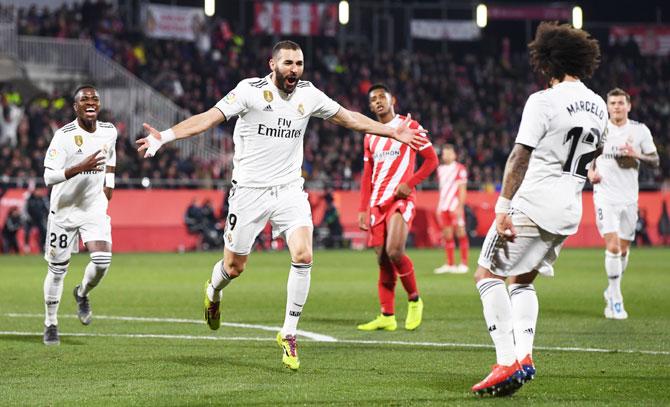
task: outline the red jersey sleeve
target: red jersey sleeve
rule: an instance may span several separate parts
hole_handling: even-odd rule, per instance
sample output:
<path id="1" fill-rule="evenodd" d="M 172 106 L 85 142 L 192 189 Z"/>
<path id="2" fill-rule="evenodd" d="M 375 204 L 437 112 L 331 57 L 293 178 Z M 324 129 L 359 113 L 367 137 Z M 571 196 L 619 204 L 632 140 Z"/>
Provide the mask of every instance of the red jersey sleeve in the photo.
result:
<path id="1" fill-rule="evenodd" d="M 421 166 L 406 183 L 412 188 L 413 188 L 425 179 L 436 169 L 439 164 L 439 161 L 431 142 L 426 133 L 420 133 L 426 141 L 418 148 L 418 153 L 424 160 Z M 421 125 L 413 119 L 410 124 L 410 128 L 415 129 L 423 129 Z"/>

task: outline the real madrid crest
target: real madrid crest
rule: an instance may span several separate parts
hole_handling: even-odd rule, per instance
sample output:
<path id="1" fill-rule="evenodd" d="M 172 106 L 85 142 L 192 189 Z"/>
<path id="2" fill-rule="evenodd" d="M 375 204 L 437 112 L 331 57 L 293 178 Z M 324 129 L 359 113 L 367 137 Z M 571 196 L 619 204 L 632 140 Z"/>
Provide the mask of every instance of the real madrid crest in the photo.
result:
<path id="1" fill-rule="evenodd" d="M 298 107 L 298 112 L 301 114 L 299 115 L 304 115 L 304 107 L 302 103 L 300 103 Z"/>
<path id="2" fill-rule="evenodd" d="M 76 147 L 81 147 L 83 143 L 83 137 L 80 135 L 75 135 L 74 138 L 75 144 L 78 146 Z"/>
<path id="3" fill-rule="evenodd" d="M 264 98 L 268 103 L 271 102 L 272 102 L 273 98 L 272 92 L 268 90 L 265 90 L 263 93 Z"/>

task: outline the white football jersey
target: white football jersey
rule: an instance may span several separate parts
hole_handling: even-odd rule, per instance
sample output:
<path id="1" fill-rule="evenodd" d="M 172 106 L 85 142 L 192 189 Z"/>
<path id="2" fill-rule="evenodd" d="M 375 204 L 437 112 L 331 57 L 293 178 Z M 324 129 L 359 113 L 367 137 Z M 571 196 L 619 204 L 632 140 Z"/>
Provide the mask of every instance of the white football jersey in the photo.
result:
<path id="1" fill-rule="evenodd" d="M 608 132 L 602 155 L 597 160 L 597 168 L 602 177 L 602 181 L 594 186 L 594 200 L 603 203 L 618 205 L 636 204 L 638 200 L 638 167 L 628 168 L 620 168 L 616 160 L 621 155 L 618 150 L 628 142 L 638 153 L 649 154 L 657 151 L 653 141 L 651 133 L 647 126 L 642 123 L 631 120 L 627 120 L 623 126 L 617 126 L 610 122 L 608 124 Z"/>
<path id="2" fill-rule="evenodd" d="M 551 233 L 561 235 L 571 235 L 577 231 L 582 212 L 581 193 L 587 177 L 588 168 L 593 159 L 596 148 L 604 142 L 608 117 L 605 102 L 601 97 L 589 89 L 580 81 L 572 82 L 564 81 L 548 89 L 531 94 L 525 106 L 516 142 L 533 148 L 528 168 L 521 186 L 513 198 L 511 207 L 519 209 L 543 229 Z"/>
<path id="3" fill-rule="evenodd" d="M 101 166 L 101 171 L 80 173 L 69 179 L 53 186 L 50 201 L 50 208 L 57 222 L 62 223 L 66 221 L 74 222 L 106 215 L 108 201 L 103 191 L 105 166 L 116 166 L 115 146 L 117 135 L 117 131 L 113 124 L 97 121 L 96 130 L 93 134 L 83 130 L 76 120 L 64 126 L 56 131 L 45 156 L 44 164 L 45 168 L 56 170 L 68 168 L 79 163 L 97 150 L 101 150 L 99 156 L 104 155 L 106 159 Z"/>
<path id="4" fill-rule="evenodd" d="M 215 105 L 229 121 L 234 116 L 238 116 L 233 135 L 235 149 L 233 161 L 233 179 L 237 185 L 249 187 L 264 187 L 282 185 L 300 179 L 303 159 L 303 141 L 307 124 L 311 116 L 327 119 L 336 114 L 340 108 L 339 104 L 331 99 L 308 81 L 299 81 L 294 91 L 288 95 L 276 87 L 269 75 L 263 78 L 251 78 L 242 80 L 238 85 Z"/>

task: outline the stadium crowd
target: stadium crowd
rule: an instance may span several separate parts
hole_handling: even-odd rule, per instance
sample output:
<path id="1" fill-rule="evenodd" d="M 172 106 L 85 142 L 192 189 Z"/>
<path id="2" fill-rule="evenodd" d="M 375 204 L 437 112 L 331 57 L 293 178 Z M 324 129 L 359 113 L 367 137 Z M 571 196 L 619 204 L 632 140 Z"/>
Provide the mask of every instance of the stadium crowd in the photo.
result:
<path id="1" fill-rule="evenodd" d="M 512 146 L 524 103 L 528 95 L 544 86 L 532 75 L 525 54 L 515 53 L 498 55 L 471 53 L 463 54 L 406 52 L 374 54 L 352 48 L 341 54 L 334 48 L 318 47 L 304 76 L 341 104 L 355 110 L 367 112 L 367 89 L 377 81 L 386 82 L 398 97 L 398 112 L 409 112 L 427 128 L 435 146 L 453 142 L 470 173 L 470 187 L 492 191 L 500 181 L 506 158 Z M 199 112 L 212 106 L 243 77 L 266 75 L 270 48 L 244 47 L 244 40 L 232 33 L 228 22 L 214 19 L 196 42 L 162 41 L 144 37 L 141 32 L 127 30 L 120 15 L 102 1 L 87 1 L 77 5 L 64 5 L 57 9 L 21 8 L 18 12 L 19 34 L 72 38 L 90 38 L 98 49 L 190 111 Z M 633 96 L 632 117 L 647 124 L 652 131 L 661 157 L 661 170 L 655 171 L 644 168 L 641 172 L 641 186 L 653 185 L 670 179 L 670 131 L 667 124 L 670 113 L 670 62 L 667 58 L 641 57 L 636 46 L 631 42 L 605 48 L 602 65 L 588 85 L 603 94 L 615 85 L 624 88 Z M 72 120 L 71 99 L 65 92 L 48 95 L 24 102 L 7 88 L 3 90 L 0 126 L 0 177 L 41 176 L 44 150 L 54 130 Z M 310 125 L 305 140 L 304 176 L 315 186 L 328 185 L 337 188 L 356 187 L 362 168 L 363 136 L 315 119 Z M 230 179 L 232 163 L 232 137 L 220 140 L 222 152 L 219 161 L 206 162 L 193 158 L 180 158 L 175 149 L 167 149 L 155 160 L 141 160 L 132 142 L 131 129 L 107 116 L 119 129 L 117 166 L 120 186 L 125 179 L 160 178 L 171 180 L 221 180 Z M 227 130 L 232 133 L 231 124 L 225 124 Z"/>

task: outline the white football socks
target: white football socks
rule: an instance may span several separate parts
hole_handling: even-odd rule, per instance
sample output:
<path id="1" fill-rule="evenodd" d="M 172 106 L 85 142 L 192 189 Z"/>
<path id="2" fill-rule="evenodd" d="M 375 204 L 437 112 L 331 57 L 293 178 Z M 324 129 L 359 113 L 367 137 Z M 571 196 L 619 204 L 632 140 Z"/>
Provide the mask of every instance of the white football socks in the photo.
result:
<path id="1" fill-rule="evenodd" d="M 513 325 L 512 306 L 509 295 L 502 280 L 491 278 L 486 278 L 479 281 L 476 286 L 479 291 L 483 307 L 483 313 L 490 334 L 496 348 L 497 364 L 505 366 L 509 366 L 516 361 Z"/>
<path id="2" fill-rule="evenodd" d="M 213 266 L 210 283 L 207 288 L 207 294 L 210 301 L 215 302 L 219 302 L 221 299 L 221 293 L 222 289 L 228 285 L 232 279 L 229 275 L 225 270 L 223 264 L 223 260 L 220 260 Z"/>
<path id="3" fill-rule="evenodd" d="M 608 288 L 608 292 L 612 302 L 617 303 L 623 301 L 621 290 L 622 258 L 620 254 L 607 251 L 605 253 L 605 268 L 608 278 L 609 283 Z"/>
<path id="4" fill-rule="evenodd" d="M 296 263 L 292 263 L 288 278 L 287 289 L 287 300 L 284 324 L 280 332 L 282 337 L 296 334 L 299 319 L 308 296 L 310 285 L 312 264 Z"/>
<path id="5" fill-rule="evenodd" d="M 88 293 L 95 287 L 96 287 L 106 274 L 111 263 L 112 254 L 109 252 L 91 252 L 91 262 L 88 263 L 85 269 L 84 276 L 82 280 L 78 294 L 80 296 L 88 296 Z"/>
<path id="6" fill-rule="evenodd" d="M 520 362 L 527 355 L 532 354 L 533 344 L 539 308 L 536 292 L 532 284 L 510 284 L 508 287 L 512 309 L 513 326 L 516 357 Z"/>
<path id="7" fill-rule="evenodd" d="M 61 297 L 62 297 L 64 278 L 67 272 L 68 264 L 62 265 L 53 265 L 49 264 L 47 274 L 44 282 L 43 289 L 45 305 L 45 326 L 58 325 L 57 314 Z"/>

